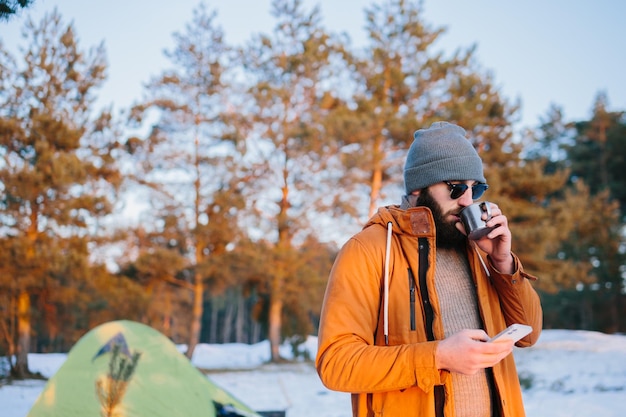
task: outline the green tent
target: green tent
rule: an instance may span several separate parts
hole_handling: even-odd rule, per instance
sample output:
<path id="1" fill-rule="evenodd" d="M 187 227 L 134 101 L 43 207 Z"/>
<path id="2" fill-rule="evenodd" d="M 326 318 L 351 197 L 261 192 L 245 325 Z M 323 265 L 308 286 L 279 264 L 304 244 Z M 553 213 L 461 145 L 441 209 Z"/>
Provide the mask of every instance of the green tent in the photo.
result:
<path id="1" fill-rule="evenodd" d="M 66 360 L 58 371 L 47 383 L 31 409 L 27 417 L 83 417 L 87 416 L 100 417 L 175 417 L 260 416 L 231 395 L 217 386 L 198 370 L 192 364 L 166 336 L 148 326 L 133 321 L 115 321 L 100 325 L 83 336 L 70 351 Z"/>

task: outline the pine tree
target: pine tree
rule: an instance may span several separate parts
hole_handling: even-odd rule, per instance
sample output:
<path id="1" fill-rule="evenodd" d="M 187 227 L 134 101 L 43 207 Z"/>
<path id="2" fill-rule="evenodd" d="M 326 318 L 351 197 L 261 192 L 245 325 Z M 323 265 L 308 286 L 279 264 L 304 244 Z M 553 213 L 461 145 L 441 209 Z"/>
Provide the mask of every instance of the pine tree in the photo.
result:
<path id="1" fill-rule="evenodd" d="M 0 21 L 6 20 L 7 21 L 13 16 L 19 13 L 20 8 L 24 9 L 30 6 L 35 0 L 0 0 Z"/>
<path id="2" fill-rule="evenodd" d="M 601 100 L 596 102 L 594 115 L 591 121 L 571 123 L 564 121 L 560 109 L 556 107 L 551 108 L 536 135 L 536 142 L 530 146 L 527 160 L 531 166 L 536 166 L 542 181 L 544 192 L 533 190 L 534 199 L 541 204 L 536 213 L 548 210 L 542 220 L 536 219 L 533 223 L 541 227 L 527 230 L 536 230 L 535 236 L 531 236 L 535 242 L 542 238 L 543 244 L 534 243 L 530 248 L 544 247 L 542 251 L 529 253 L 529 258 L 534 260 L 530 267 L 545 270 L 540 288 L 551 293 L 561 293 L 564 298 L 578 300 L 573 304 L 579 307 L 576 315 L 572 316 L 568 303 L 552 303 L 552 297 L 546 297 L 548 303 L 546 307 L 547 317 L 553 317 L 557 323 L 566 323 L 573 328 L 584 328 L 608 331 L 615 331 L 622 326 L 620 318 L 623 307 L 623 282 L 620 269 L 624 262 L 624 255 L 620 252 L 622 226 L 619 213 L 619 203 L 611 194 L 609 178 L 621 178 L 611 172 L 611 167 L 616 167 L 612 155 L 608 150 L 609 143 L 607 133 L 619 132 L 619 116 L 607 114 Z M 598 314 L 592 306 L 603 299 L 603 314 Z M 620 157 L 616 152 L 615 158 L 618 162 Z M 556 174 L 560 180 L 553 181 Z"/>
<path id="3" fill-rule="evenodd" d="M 592 265 L 591 272 L 595 278 L 595 292 L 589 293 L 602 305 L 603 315 L 597 314 L 594 325 L 600 330 L 614 332 L 626 329 L 626 323 L 622 318 L 626 303 L 625 291 L 626 287 L 623 277 L 623 269 L 626 262 L 626 256 L 622 248 L 625 241 L 623 233 L 626 208 L 626 177 L 624 173 L 624 161 L 626 161 L 626 125 L 623 121 L 624 112 L 612 112 L 608 110 L 608 97 L 604 94 L 599 94 L 594 102 L 591 120 L 575 122 L 571 125 L 575 133 L 571 141 L 564 146 L 567 153 L 566 163 L 571 167 L 571 182 L 584 182 L 589 188 L 589 197 L 584 218 L 579 225 L 580 235 L 574 246 L 585 248 L 584 258 Z"/>
<path id="4" fill-rule="evenodd" d="M 142 312 L 140 321 L 156 329 L 174 340 L 182 341 L 189 339 L 188 324 L 192 318 L 188 294 L 193 288 L 189 281 L 184 278 L 187 265 L 187 225 L 181 212 L 171 206 L 165 206 L 161 216 L 154 213 L 150 216 L 151 220 L 147 225 L 140 225 L 128 231 L 125 242 L 126 252 L 116 260 L 120 268 L 118 275 L 128 278 L 143 289 L 144 296 L 149 298 L 150 302 Z"/>
<path id="5" fill-rule="evenodd" d="M 482 74 L 475 61 L 473 47 L 454 52 L 449 58 L 435 48 L 436 42 L 444 33 L 443 29 L 430 27 L 423 18 L 422 4 L 401 0 L 393 0 L 370 6 L 366 11 L 366 28 L 369 40 L 362 52 L 350 54 L 350 67 L 353 71 L 350 86 L 354 86 L 347 98 L 338 97 L 324 125 L 333 142 L 336 142 L 343 166 L 337 180 L 343 191 L 341 209 L 368 206 L 367 213 L 347 211 L 362 221 L 372 215 L 381 202 L 387 203 L 389 196 L 397 195 L 393 203 L 397 203 L 403 190 L 402 171 L 406 151 L 412 142 L 414 130 L 428 127 L 432 122 L 444 120 L 459 124 L 468 130 L 468 136 L 481 153 L 485 149 L 484 142 L 489 131 L 510 130 L 511 120 L 517 109 L 501 97 L 488 75 Z"/>
<path id="6" fill-rule="evenodd" d="M 259 35 L 248 44 L 242 54 L 243 65 L 249 85 L 247 106 L 242 109 L 247 121 L 247 159 L 250 163 L 251 180 L 248 184 L 249 199 L 263 216 L 261 223 L 254 226 L 265 234 L 265 240 L 273 244 L 271 257 L 267 263 L 269 271 L 267 312 L 272 361 L 280 361 L 279 349 L 287 296 L 290 287 L 301 283 L 294 260 L 297 256 L 298 246 L 308 235 L 319 231 L 317 223 L 311 224 L 308 216 L 331 205 L 333 189 L 328 186 L 325 168 L 333 149 L 331 140 L 323 135 L 322 120 L 326 113 L 324 101 L 336 80 L 332 64 L 334 59 L 341 60 L 341 49 L 322 28 L 319 10 L 305 11 L 300 0 L 274 0 L 272 4 L 272 15 L 277 22 L 271 36 Z"/>
<path id="7" fill-rule="evenodd" d="M 402 175 L 404 152 L 412 141 L 412 133 L 429 122 L 432 109 L 437 108 L 435 97 L 446 89 L 446 79 L 449 69 L 464 64 L 465 58 L 448 60 L 431 52 L 434 43 L 443 31 L 430 29 L 422 18 L 421 5 L 402 0 L 395 0 L 373 5 L 365 11 L 368 41 L 362 53 L 349 53 L 350 87 L 350 94 L 337 95 L 333 110 L 325 125 L 331 140 L 336 141 L 343 168 L 337 180 L 344 194 L 341 198 L 349 200 L 341 206 L 362 221 L 372 215 L 381 201 L 386 201 L 389 193 L 396 193 L 403 186 L 397 181 Z M 363 202 L 368 208 L 366 213 L 354 212 L 354 207 L 363 206 Z"/>
<path id="8" fill-rule="evenodd" d="M 96 395 L 101 404 L 101 413 L 102 417 L 114 417 L 120 414 L 115 411 L 122 402 L 137 366 L 141 356 L 141 352 L 133 352 L 132 356 L 128 357 L 122 352 L 119 344 L 114 344 L 111 352 L 111 356 L 109 362 L 109 370 L 106 376 L 96 379 Z"/>
<path id="9" fill-rule="evenodd" d="M 599 94 L 593 104 L 593 113 L 591 119 L 576 122 L 572 124 L 575 134 L 572 141 L 564 146 L 573 178 L 583 178 L 590 188 L 592 195 L 607 189 L 620 204 L 623 220 L 626 221 L 626 175 L 624 175 L 624 167 L 626 163 L 626 123 L 624 119 L 625 111 L 619 111 L 612 112 L 608 110 L 608 99 L 605 94 Z"/>
<path id="10" fill-rule="evenodd" d="M 232 137 L 231 130 L 225 123 L 230 89 L 229 46 L 224 42 L 222 29 L 216 23 L 216 11 L 210 11 L 202 4 L 193 11 L 193 19 L 184 32 L 175 34 L 175 48 L 165 53 L 173 65 L 151 81 L 147 88 L 147 99 L 132 109 L 133 120 L 140 121 L 151 111 L 156 110 L 156 121 L 146 139 L 132 138 L 128 141 L 138 159 L 143 157 L 142 172 L 137 173 L 144 185 L 149 184 L 154 192 L 150 200 L 153 211 L 163 218 L 177 216 L 180 222 L 178 227 L 185 231 L 184 239 L 177 242 L 179 254 L 189 260 L 178 274 L 188 282 L 192 293 L 190 326 L 187 355 L 191 356 L 200 338 L 205 296 L 207 291 L 207 264 L 229 243 L 236 228 L 234 223 L 229 223 L 228 236 L 207 233 L 216 220 L 215 210 L 233 210 L 236 206 L 237 195 L 245 184 L 238 176 L 235 162 L 240 152 L 236 138 Z M 225 189 L 232 197 L 230 201 L 218 201 L 215 197 Z"/>
<path id="11" fill-rule="evenodd" d="M 121 180 L 115 158 L 118 147 L 114 122 L 106 110 L 94 116 L 93 101 L 95 91 L 105 79 L 106 61 L 103 45 L 90 49 L 88 53 L 81 51 L 72 25 L 64 26 L 57 11 L 45 16 L 38 26 L 31 19 L 26 23 L 24 34 L 29 43 L 24 53 L 22 69 L 7 51 L 0 50 L 0 147 L 2 158 L 0 173 L 2 180 L 1 220 L 2 271 L 0 283 L 12 309 L 5 316 L 14 326 L 16 360 L 14 372 L 20 378 L 28 374 L 27 355 L 32 346 L 33 316 L 33 299 L 47 293 L 64 306 L 79 300 L 81 287 L 87 285 L 92 266 L 89 260 L 88 242 L 98 239 L 97 221 L 111 212 L 116 190 Z"/>

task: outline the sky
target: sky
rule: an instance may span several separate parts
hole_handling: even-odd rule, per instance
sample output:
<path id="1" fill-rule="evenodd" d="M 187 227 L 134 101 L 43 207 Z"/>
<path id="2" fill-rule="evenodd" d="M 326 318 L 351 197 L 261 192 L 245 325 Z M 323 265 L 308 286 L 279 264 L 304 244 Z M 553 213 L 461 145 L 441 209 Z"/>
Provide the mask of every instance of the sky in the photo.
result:
<path id="1" fill-rule="evenodd" d="M 515 348 L 514 355 L 519 375 L 524 382 L 523 397 L 527 417 L 623 417 L 626 394 L 626 336 L 586 331 L 544 330 L 535 346 L 523 349 Z M 322 385 L 311 362 L 276 365 L 266 364 L 270 357 L 269 341 L 264 341 L 253 345 L 237 344 L 201 344 L 196 347 L 192 360 L 195 366 L 214 371 L 207 375 L 213 382 L 233 395 L 255 411 L 286 411 L 286 417 L 351 417 L 349 394 L 330 391 Z M 46 383 L 41 380 L 27 380 L 0 387 L 0 403 L 3 417 L 25 417 Z M 38 371 L 48 379 L 64 364 L 67 354 L 31 354 L 28 361 L 32 371 Z M 310 336 L 303 347 L 314 358 L 317 348 L 317 338 Z M 290 360 L 291 347 L 287 344 L 281 346 L 281 355 Z"/>
<path id="2" fill-rule="evenodd" d="M 535 127 L 553 104 L 562 107 L 566 121 L 590 118 L 593 103 L 599 91 L 608 94 L 609 111 L 626 111 L 626 83 L 623 76 L 626 66 L 626 26 L 623 21 L 626 11 L 626 2 L 617 0 L 524 0 L 423 0 L 424 20 L 432 27 L 444 27 L 446 31 L 437 44 L 437 49 L 447 54 L 476 45 L 476 56 L 482 68 L 492 74 L 494 82 L 504 97 L 511 101 L 520 100 L 522 105 L 519 127 Z M 0 23 L 0 38 L 10 50 L 22 42 L 20 32 L 26 18 L 30 15 L 37 21 L 47 12 L 57 8 L 66 24 L 73 23 L 83 48 L 88 49 L 104 41 L 109 59 L 109 77 L 98 96 L 101 106 L 112 106 L 119 111 L 142 99 L 143 84 L 170 65 L 162 52 L 173 47 L 172 33 L 184 31 L 185 25 L 191 21 L 193 9 L 199 4 L 199 0 L 107 0 L 35 0 L 33 5 L 9 21 Z M 241 45 L 254 33 L 270 33 L 274 24 L 270 12 L 271 0 L 248 0 L 208 1 L 204 3 L 218 12 L 217 20 L 224 30 L 227 43 Z M 331 31 L 349 33 L 355 45 L 364 42 L 364 9 L 372 4 L 373 0 L 302 0 L 307 9 L 319 4 L 324 24 Z"/>

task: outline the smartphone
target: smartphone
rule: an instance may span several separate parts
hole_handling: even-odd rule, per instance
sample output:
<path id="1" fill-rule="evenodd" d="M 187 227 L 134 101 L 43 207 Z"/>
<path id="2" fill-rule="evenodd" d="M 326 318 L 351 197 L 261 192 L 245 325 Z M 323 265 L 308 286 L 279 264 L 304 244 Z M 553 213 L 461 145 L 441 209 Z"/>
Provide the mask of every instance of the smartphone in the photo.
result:
<path id="1" fill-rule="evenodd" d="M 498 339 L 503 338 L 509 339 L 515 342 L 519 341 L 522 338 L 532 332 L 532 327 L 527 325 L 519 324 L 513 324 L 487 341 L 492 342 Z"/>

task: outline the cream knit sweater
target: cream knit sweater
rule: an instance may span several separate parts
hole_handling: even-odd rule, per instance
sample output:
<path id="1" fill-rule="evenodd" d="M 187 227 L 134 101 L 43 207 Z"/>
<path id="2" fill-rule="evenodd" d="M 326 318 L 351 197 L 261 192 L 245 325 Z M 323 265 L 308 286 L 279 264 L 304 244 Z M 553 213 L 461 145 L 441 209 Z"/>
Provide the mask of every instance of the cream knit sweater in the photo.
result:
<path id="1" fill-rule="evenodd" d="M 445 336 L 446 338 L 463 329 L 478 329 L 483 327 L 477 306 L 477 301 L 475 289 L 465 254 L 453 249 L 445 249 L 437 248 L 435 274 L 436 288 L 440 304 Z M 491 390 L 490 375 L 487 369 L 470 376 L 457 373 L 451 373 L 456 413 L 456 417 L 488 417 L 492 416 L 491 403 Z"/>

